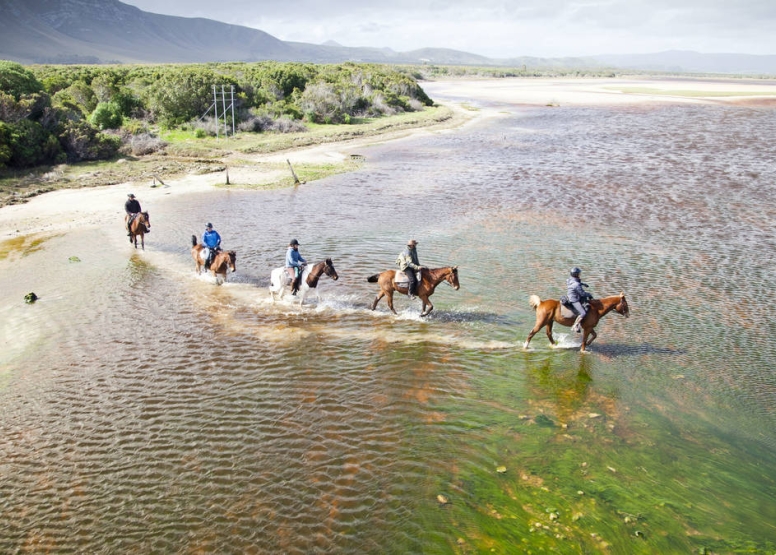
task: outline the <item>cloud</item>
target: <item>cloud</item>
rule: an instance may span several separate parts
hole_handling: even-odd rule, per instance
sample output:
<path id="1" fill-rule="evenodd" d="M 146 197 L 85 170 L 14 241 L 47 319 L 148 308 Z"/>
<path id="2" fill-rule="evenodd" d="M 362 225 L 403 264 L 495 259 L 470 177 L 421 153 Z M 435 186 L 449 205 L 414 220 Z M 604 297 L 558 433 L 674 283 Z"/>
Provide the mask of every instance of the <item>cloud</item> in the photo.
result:
<path id="1" fill-rule="evenodd" d="M 694 50 L 702 52 L 733 52 L 776 55 L 776 3 L 772 0 L 577 0 L 398 0 L 377 5 L 361 0 L 295 0 L 261 3 L 245 0 L 234 0 L 220 4 L 205 0 L 124 0 L 147 11 L 190 17 L 204 17 L 260 29 L 282 40 L 317 43 L 333 40 L 346 46 L 389 47 L 400 52 L 426 47 L 450 48 L 498 58 L 528 55 L 548 57 L 577 56 L 610 53 L 643 53 L 674 49 Z"/>

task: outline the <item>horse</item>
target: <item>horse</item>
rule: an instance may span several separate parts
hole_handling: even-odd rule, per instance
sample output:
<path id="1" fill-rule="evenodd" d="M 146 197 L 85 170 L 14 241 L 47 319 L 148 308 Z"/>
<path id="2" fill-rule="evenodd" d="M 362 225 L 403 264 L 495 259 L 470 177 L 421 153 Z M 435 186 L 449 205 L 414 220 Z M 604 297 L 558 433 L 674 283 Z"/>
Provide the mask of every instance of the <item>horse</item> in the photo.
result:
<path id="1" fill-rule="evenodd" d="M 542 301 L 538 295 L 530 295 L 529 304 L 536 312 L 536 323 L 526 339 L 523 348 L 527 349 L 532 338 L 541 328 L 546 326 L 546 334 L 552 346 L 556 344 L 552 336 L 552 326 L 556 322 L 564 326 L 570 327 L 574 324 L 576 317 L 571 311 L 563 307 L 559 301 L 550 299 Z M 583 333 L 582 343 L 580 352 L 585 352 L 587 347 L 596 339 L 597 335 L 594 329 L 600 319 L 613 310 L 626 318 L 629 318 L 629 309 L 624 292 L 619 295 L 591 300 L 585 318 L 580 322 Z"/>
<path id="2" fill-rule="evenodd" d="M 417 288 L 417 295 L 422 301 L 422 310 L 420 316 L 426 316 L 435 308 L 428 298 L 434 293 L 435 287 L 444 281 L 455 290 L 459 290 L 458 271 L 458 266 L 447 267 L 431 269 L 425 268 L 420 271 L 420 278 Z M 408 294 L 408 284 L 396 282 L 397 270 L 387 270 L 367 278 L 368 283 L 379 283 L 380 291 L 371 305 L 371 310 L 375 309 L 379 301 L 385 296 L 390 310 L 397 315 L 393 305 L 393 293 L 398 292 L 402 294 Z"/>
<path id="3" fill-rule="evenodd" d="M 318 302 L 320 302 L 320 294 L 317 288 L 318 282 L 321 276 L 325 274 L 335 281 L 339 279 L 331 258 L 327 258 L 323 261 L 312 265 L 305 266 L 302 274 L 300 280 L 299 292 L 300 306 L 302 305 L 306 296 L 310 289 L 315 289 Z M 271 298 L 274 304 L 276 299 L 276 295 L 279 291 L 279 298 L 282 299 L 285 293 L 286 287 L 290 285 L 292 281 L 292 276 L 284 266 L 273 270 L 271 273 L 269 290 Z"/>
<path id="4" fill-rule="evenodd" d="M 136 249 L 137 247 L 137 237 L 140 236 L 142 249 L 144 250 L 144 234 L 150 232 L 151 225 L 150 222 L 150 218 L 148 212 L 139 212 L 135 217 L 129 227 L 129 240 L 132 245 L 133 242 Z M 125 222 L 129 219 L 129 214 L 125 218 Z"/>
<path id="5" fill-rule="evenodd" d="M 227 270 L 231 269 L 232 272 L 236 272 L 236 252 L 232 250 L 228 251 L 220 251 L 216 253 L 210 266 L 212 272 L 218 285 L 226 281 Z M 206 248 L 204 245 L 198 243 L 196 235 L 192 235 L 192 242 L 191 253 L 195 263 L 195 271 L 199 274 L 201 273 L 206 261 L 204 252 Z"/>

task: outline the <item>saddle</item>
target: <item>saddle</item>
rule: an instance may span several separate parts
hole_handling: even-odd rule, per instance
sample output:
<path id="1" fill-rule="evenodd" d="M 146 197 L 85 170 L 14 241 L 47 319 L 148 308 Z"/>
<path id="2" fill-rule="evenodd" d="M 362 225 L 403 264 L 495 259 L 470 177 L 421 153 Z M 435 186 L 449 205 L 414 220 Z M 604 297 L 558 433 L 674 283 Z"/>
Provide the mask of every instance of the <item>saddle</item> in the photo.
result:
<path id="1" fill-rule="evenodd" d="M 561 315 L 565 318 L 575 318 L 579 315 L 577 311 L 566 295 L 562 295 L 559 300 L 561 307 Z M 589 302 L 593 297 L 589 293 L 581 302 L 586 311 L 589 311 Z"/>
<path id="2" fill-rule="evenodd" d="M 404 271 L 400 270 L 395 270 L 394 282 L 398 286 L 409 287 L 409 279 Z M 419 284 L 420 281 L 419 271 L 416 271 L 416 279 Z"/>

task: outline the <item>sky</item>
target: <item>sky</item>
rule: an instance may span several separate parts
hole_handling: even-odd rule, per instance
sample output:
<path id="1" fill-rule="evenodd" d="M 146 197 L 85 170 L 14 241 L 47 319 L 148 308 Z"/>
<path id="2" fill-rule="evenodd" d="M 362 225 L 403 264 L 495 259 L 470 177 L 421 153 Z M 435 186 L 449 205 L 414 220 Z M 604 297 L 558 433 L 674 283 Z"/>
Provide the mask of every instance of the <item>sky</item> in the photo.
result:
<path id="1" fill-rule="evenodd" d="M 282 40 L 318 44 L 331 41 L 350 47 L 386 47 L 402 52 L 428 47 L 453 49 L 495 58 L 506 58 L 523 56 L 550 57 L 651 53 L 669 50 L 689 50 L 704 53 L 776 54 L 776 0 L 378 0 L 230 0 L 223 2 L 208 0 L 120 0 L 148 12 L 187 17 L 201 17 L 260 29 Z"/>

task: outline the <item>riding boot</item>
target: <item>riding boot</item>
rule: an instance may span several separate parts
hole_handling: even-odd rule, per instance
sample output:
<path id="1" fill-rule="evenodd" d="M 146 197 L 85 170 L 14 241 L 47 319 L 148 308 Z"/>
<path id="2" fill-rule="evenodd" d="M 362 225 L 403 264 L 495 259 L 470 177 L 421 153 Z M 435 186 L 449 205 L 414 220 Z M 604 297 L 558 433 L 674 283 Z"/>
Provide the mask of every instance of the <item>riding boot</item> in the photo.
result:
<path id="1" fill-rule="evenodd" d="M 416 287 L 410 287 L 408 290 L 408 296 L 409 300 L 414 300 L 416 297 Z"/>
<path id="2" fill-rule="evenodd" d="M 578 316 L 571 329 L 575 332 L 577 333 L 581 333 L 581 324 L 582 316 Z"/>

